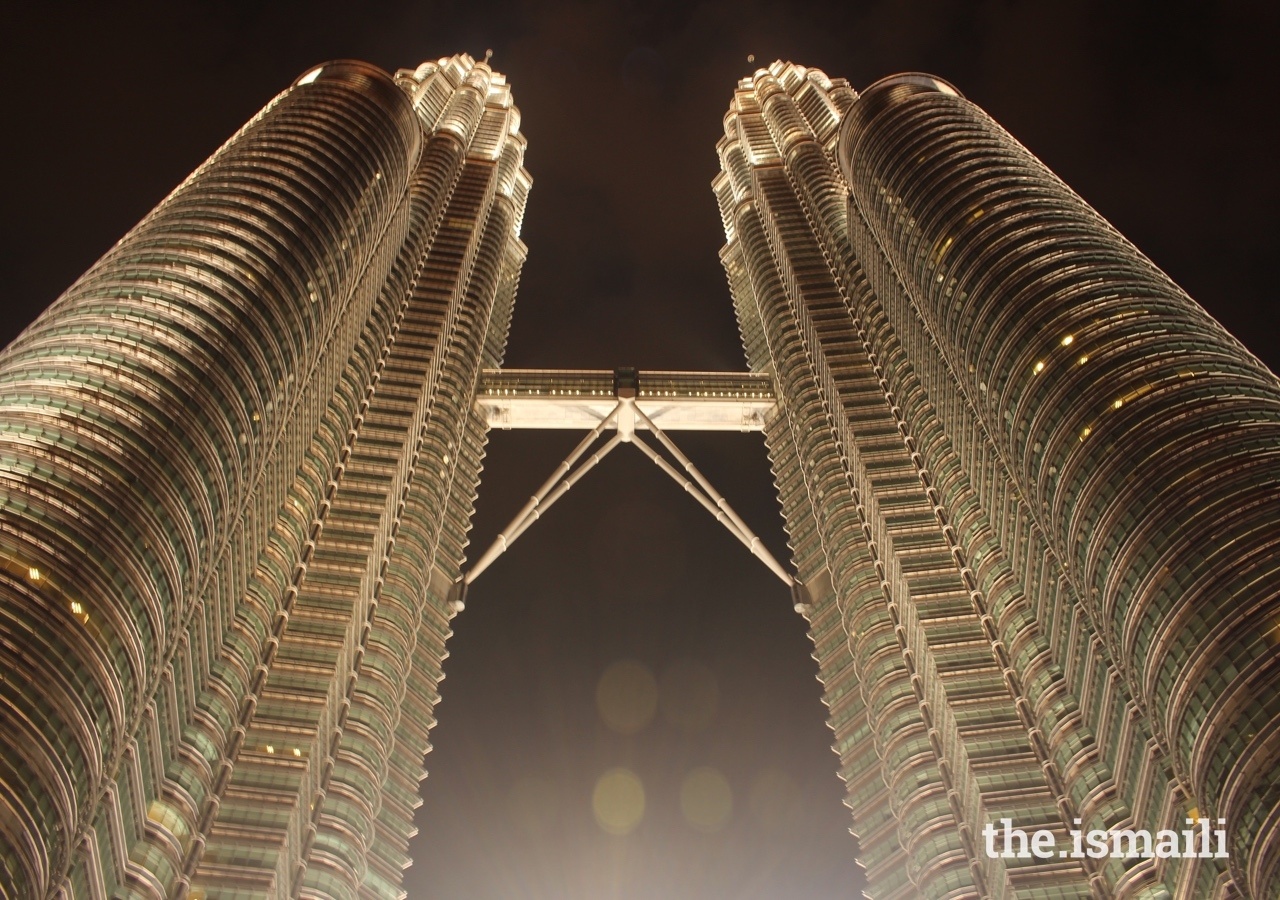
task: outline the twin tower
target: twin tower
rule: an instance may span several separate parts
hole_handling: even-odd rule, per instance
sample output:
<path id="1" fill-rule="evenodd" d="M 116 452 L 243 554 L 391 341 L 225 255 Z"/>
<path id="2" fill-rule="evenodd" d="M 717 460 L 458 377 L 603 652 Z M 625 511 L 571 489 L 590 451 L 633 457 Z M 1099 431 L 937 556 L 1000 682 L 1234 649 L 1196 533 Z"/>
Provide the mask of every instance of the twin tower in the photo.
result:
<path id="1" fill-rule="evenodd" d="M 518 238 L 529 187 L 519 115 L 504 77 L 465 54 L 389 75 L 361 62 L 332 62 L 307 72 L 252 119 L 0 354 L 0 898 L 20 899 L 398 898 L 451 621 L 463 605 L 465 545 L 488 427 L 525 415 L 637 442 L 682 426 L 763 429 L 792 548 L 792 569 L 773 564 L 809 623 L 870 895 L 876 898 L 1259 898 L 1280 896 L 1280 391 L 1275 376 L 1020 144 L 946 82 L 924 75 L 892 76 L 860 93 L 817 70 L 779 62 L 739 82 L 727 113 L 715 189 L 727 239 L 722 253 L 751 373 L 514 373 L 500 368 L 525 247 Z M 989 823 L 1052 831 L 1066 848 L 1071 830 L 1182 829 L 1202 817 L 1227 830 L 1226 858 L 990 857 L 981 836 Z M 755 550 L 759 544 L 682 454 L 708 508 Z"/>

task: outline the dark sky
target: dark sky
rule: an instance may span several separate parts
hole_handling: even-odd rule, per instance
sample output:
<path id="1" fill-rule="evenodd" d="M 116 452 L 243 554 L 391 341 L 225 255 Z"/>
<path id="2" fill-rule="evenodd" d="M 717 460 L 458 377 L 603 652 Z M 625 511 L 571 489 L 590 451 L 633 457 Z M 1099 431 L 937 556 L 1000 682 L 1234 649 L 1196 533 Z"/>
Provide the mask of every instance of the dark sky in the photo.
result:
<path id="1" fill-rule="evenodd" d="M 365 58 L 390 70 L 454 52 L 492 49 L 521 106 L 534 184 L 523 235 L 530 248 L 513 323 L 508 366 L 740 369 L 744 362 L 717 254 L 723 239 L 709 183 L 718 168 L 713 150 L 735 79 L 781 56 L 848 78 L 858 89 L 891 72 L 915 69 L 942 74 L 1008 128 L 1276 370 L 1279 146 L 1275 61 L 1280 52 L 1275 3 L 952 2 L 921 0 L 815 3 L 325 3 L 5 4 L 0 10 L 5 129 L 0 145 L 0 343 L 5 343 L 270 97 L 314 63 L 337 57 Z M 452 641 L 409 884 L 410 898 L 835 898 L 855 895 L 854 853 L 805 630 L 778 581 L 637 453 L 623 447 L 478 581 Z M 692 733 L 659 716 L 633 736 L 609 731 L 595 708 L 596 683 L 610 665 L 629 658 L 666 682 L 690 670 L 713 676 L 719 699 L 709 725 Z M 781 558 L 785 544 L 761 439 L 734 434 L 679 437 L 679 442 Z M 474 526 L 480 550 L 574 443 L 572 434 L 494 434 Z M 645 819 L 625 838 L 603 834 L 591 814 L 592 788 L 600 774 L 620 765 L 635 771 L 646 789 Z M 702 834 L 681 819 L 679 786 L 690 771 L 713 766 L 732 790 L 733 814 L 719 832 Z"/>

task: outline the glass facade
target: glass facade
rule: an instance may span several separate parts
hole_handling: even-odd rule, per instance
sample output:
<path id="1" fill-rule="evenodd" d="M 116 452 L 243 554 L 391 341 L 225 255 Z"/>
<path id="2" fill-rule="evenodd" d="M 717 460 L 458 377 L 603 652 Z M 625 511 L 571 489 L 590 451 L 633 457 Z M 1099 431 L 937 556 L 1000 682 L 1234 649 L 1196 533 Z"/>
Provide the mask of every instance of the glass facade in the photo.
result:
<path id="1" fill-rule="evenodd" d="M 390 75 L 363 63 L 331 62 L 304 74 L 210 158 L 0 355 L 0 897 L 398 897 L 452 611 L 446 596 L 459 575 L 487 428 L 473 403 L 482 368 L 500 365 L 524 248 L 518 236 L 530 179 L 522 167 L 524 141 L 505 77 L 463 54 Z"/>
<path id="2" fill-rule="evenodd" d="M 871 894 L 881 897 L 1280 897 L 1279 657 L 1274 634 L 1280 607 L 1279 519 L 1280 386 L 1270 372 L 1030 153 L 951 86 L 928 75 L 894 76 L 861 93 L 815 69 L 779 62 L 739 82 L 718 147 L 723 170 L 713 183 L 728 240 L 722 252 L 752 370 L 774 374 L 780 414 L 765 428 L 796 565 L 811 594 L 807 613 Z M 1187 816 L 1226 819 L 1230 859 L 990 858 L 978 838 L 987 823 L 1054 831 L 1058 847 L 1070 847 L 1070 829 L 1182 829 Z"/>

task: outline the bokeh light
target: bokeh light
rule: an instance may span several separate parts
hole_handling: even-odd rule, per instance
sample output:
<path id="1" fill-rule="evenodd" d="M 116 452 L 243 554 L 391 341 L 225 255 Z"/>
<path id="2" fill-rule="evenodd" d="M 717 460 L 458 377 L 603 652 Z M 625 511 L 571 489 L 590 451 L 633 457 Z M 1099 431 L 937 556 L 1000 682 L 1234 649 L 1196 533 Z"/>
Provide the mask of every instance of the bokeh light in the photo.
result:
<path id="1" fill-rule="evenodd" d="M 612 730 L 621 734 L 633 734 L 641 730 L 653 719 L 658 704 L 658 688 L 653 676 L 647 667 L 635 660 L 621 660 L 610 666 L 602 675 L 597 685 L 596 696 L 597 707 L 604 722 Z"/>
<path id="2" fill-rule="evenodd" d="M 615 768 L 606 772 L 597 780 L 592 798 L 592 808 L 598 825 L 608 833 L 621 836 L 630 833 L 643 819 L 645 808 L 645 795 L 642 783 L 636 773 L 624 768 Z"/>
<path id="3" fill-rule="evenodd" d="M 663 672 L 660 687 L 660 709 L 665 720 L 673 726 L 690 733 L 704 731 L 714 722 L 719 702 L 719 687 L 714 673 L 705 665 L 695 661 L 687 660 L 674 663 Z"/>
<path id="4" fill-rule="evenodd" d="M 700 767 L 692 771 L 684 778 L 680 792 L 680 804 L 682 813 L 687 822 L 699 832 L 712 833 L 719 831 L 730 819 L 733 808 L 732 791 L 725 777 L 713 767 Z"/>

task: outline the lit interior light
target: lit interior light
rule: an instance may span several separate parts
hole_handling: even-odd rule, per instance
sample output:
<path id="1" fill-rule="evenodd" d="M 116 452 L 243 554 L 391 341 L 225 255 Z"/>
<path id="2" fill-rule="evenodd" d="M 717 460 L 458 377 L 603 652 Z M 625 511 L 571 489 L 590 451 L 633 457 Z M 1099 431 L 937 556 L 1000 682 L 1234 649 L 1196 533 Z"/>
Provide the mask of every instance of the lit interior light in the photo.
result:
<path id="1" fill-rule="evenodd" d="M 1045 363 L 1043 361 L 1039 361 L 1034 365 L 1034 370 L 1037 374 L 1043 371 L 1045 367 Z"/>
<path id="2" fill-rule="evenodd" d="M 30 580 L 36 581 L 40 580 L 41 576 L 40 570 L 35 567 L 30 567 L 28 572 Z"/>
<path id="3" fill-rule="evenodd" d="M 301 755 L 301 750 L 298 748 L 294 748 L 293 753 L 295 757 L 300 757 Z"/>
<path id="4" fill-rule="evenodd" d="M 1074 339 L 1073 335 L 1068 334 L 1062 338 L 1061 342 L 1063 346 L 1069 346 L 1073 343 Z"/>
<path id="5" fill-rule="evenodd" d="M 275 754 L 275 749 L 273 745 L 266 745 L 266 752 L 269 754 Z"/>
<path id="6" fill-rule="evenodd" d="M 70 605 L 71 610 L 76 616 L 84 615 L 84 607 L 79 601 L 72 601 Z"/>
<path id="7" fill-rule="evenodd" d="M 448 465 L 450 461 L 450 456 L 446 453 L 443 457 L 443 464 Z"/>
<path id="8" fill-rule="evenodd" d="M 1078 364 L 1083 365 L 1088 362 L 1089 357 L 1087 355 L 1083 355 L 1078 359 Z"/>
<path id="9" fill-rule="evenodd" d="M 1121 408 L 1123 404 L 1123 399 L 1115 399 L 1113 406 L 1116 410 L 1117 409 Z"/>
<path id="10" fill-rule="evenodd" d="M 1091 427 L 1085 427 L 1081 434 L 1081 440 L 1083 440 L 1089 436 L 1091 432 Z"/>
<path id="11" fill-rule="evenodd" d="M 311 84 L 316 80 L 323 70 L 323 67 L 318 67 L 309 72 L 301 78 L 298 82 L 299 85 Z"/>
<path id="12" fill-rule="evenodd" d="M 935 253 L 934 260 L 935 264 L 940 261 L 953 243 L 954 238 L 949 236 L 937 246 Z M 944 277 L 944 273 L 939 273 L 936 279 L 937 283 L 943 281 Z"/>

